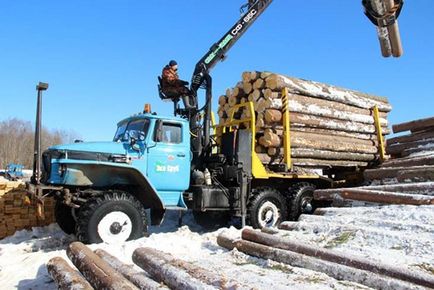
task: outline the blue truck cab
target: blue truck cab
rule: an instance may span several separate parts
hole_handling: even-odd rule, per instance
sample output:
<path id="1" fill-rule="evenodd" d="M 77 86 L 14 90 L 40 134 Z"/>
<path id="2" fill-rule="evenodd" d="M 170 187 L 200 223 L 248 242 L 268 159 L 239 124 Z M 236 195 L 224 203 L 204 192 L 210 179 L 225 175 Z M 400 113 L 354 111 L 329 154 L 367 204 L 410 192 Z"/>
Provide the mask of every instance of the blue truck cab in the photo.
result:
<path id="1" fill-rule="evenodd" d="M 182 118 L 162 116 L 150 113 L 140 113 L 119 121 L 113 140 L 108 142 L 78 142 L 71 144 L 53 146 L 43 153 L 43 183 L 57 188 L 56 219 L 63 230 L 68 233 L 76 233 L 80 239 L 89 242 L 96 242 L 110 240 L 124 240 L 137 238 L 146 231 L 147 223 L 145 209 L 150 209 L 152 224 L 161 224 L 166 209 L 186 209 L 182 194 L 189 188 L 191 156 L 189 122 Z M 104 215 L 109 216 L 114 212 L 119 214 L 105 220 Z M 122 219 L 130 227 L 122 228 Z M 118 206 L 118 211 L 112 210 Z M 122 230 L 127 230 L 122 236 Z M 102 229 L 106 223 L 106 229 Z"/>

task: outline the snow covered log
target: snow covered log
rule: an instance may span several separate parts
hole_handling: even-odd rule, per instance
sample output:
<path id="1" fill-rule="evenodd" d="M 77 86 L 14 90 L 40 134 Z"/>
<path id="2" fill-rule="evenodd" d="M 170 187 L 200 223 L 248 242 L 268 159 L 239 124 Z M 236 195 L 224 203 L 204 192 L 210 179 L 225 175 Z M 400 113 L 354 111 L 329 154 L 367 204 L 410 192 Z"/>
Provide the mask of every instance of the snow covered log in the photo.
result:
<path id="1" fill-rule="evenodd" d="M 417 183 L 399 183 L 383 185 L 375 185 L 371 186 L 359 187 L 361 189 L 373 190 L 377 190 L 389 192 L 415 194 L 429 195 L 433 195 L 434 197 L 434 182 L 419 182 Z"/>
<path id="2" fill-rule="evenodd" d="M 419 166 L 423 166 L 434 165 L 434 155 L 429 155 L 431 156 L 413 157 L 401 158 L 388 160 L 382 164 L 382 168 L 401 167 Z"/>
<path id="3" fill-rule="evenodd" d="M 413 133 L 406 135 L 390 138 L 387 141 L 388 145 L 392 145 L 400 143 L 406 143 L 411 142 L 428 139 L 433 139 L 434 137 L 434 129 L 430 130 L 421 132 Z"/>
<path id="4" fill-rule="evenodd" d="M 415 132 L 427 129 L 432 128 L 434 127 L 434 117 L 430 117 L 430 118 L 421 119 L 403 123 L 397 124 L 392 126 L 393 132 L 396 133 L 407 131 L 411 130 L 409 131 Z"/>
<path id="5" fill-rule="evenodd" d="M 401 268 L 391 265 L 382 264 L 377 262 L 360 257 L 355 256 L 351 256 L 331 250 L 308 245 L 307 244 L 289 240 L 290 239 L 263 233 L 250 229 L 244 229 L 242 232 L 242 239 L 267 246 L 284 250 L 286 250 L 313 257 L 323 260 L 343 265 L 362 270 L 366 270 L 376 274 L 383 275 L 411 283 L 427 287 L 434 287 L 434 277 L 413 272 L 411 272 L 407 269 Z"/>
<path id="6" fill-rule="evenodd" d="M 168 289 L 168 288 L 159 283 L 158 283 L 147 276 L 146 273 L 137 271 L 133 265 L 128 265 L 122 262 L 118 259 L 102 249 L 98 249 L 93 252 L 97 255 L 114 269 L 120 273 L 126 278 L 140 289 L 156 290 L 157 289 Z"/>
<path id="7" fill-rule="evenodd" d="M 67 261 L 60 257 L 54 257 L 47 262 L 47 270 L 50 275 L 54 281 L 56 285 L 59 290 L 89 290 L 94 289 L 84 277 L 75 269 L 70 266 Z"/>
<path id="8" fill-rule="evenodd" d="M 389 179 L 396 178 L 398 182 L 417 182 L 434 181 L 434 166 L 414 166 L 412 167 L 393 167 L 387 168 L 369 169 L 364 171 L 364 178 L 368 181 Z"/>
<path id="9" fill-rule="evenodd" d="M 406 150 L 416 149 L 420 148 L 420 151 L 426 150 L 424 147 L 428 145 L 432 144 L 432 148 L 434 149 L 434 138 L 432 139 L 420 140 L 416 141 L 397 144 L 392 144 L 394 145 L 387 146 L 387 153 L 391 155 L 398 155 L 398 156 L 402 155 L 402 152 Z"/>
<path id="10" fill-rule="evenodd" d="M 140 253 L 142 255 L 158 257 L 160 259 L 164 260 L 166 264 L 169 264 L 178 268 L 181 270 L 186 272 L 193 277 L 209 285 L 222 289 L 237 289 L 242 286 L 236 281 L 227 278 L 221 275 L 190 263 L 176 258 L 170 254 L 162 252 L 152 248 L 141 248 Z"/>
<path id="11" fill-rule="evenodd" d="M 420 205 L 434 205 L 434 196 L 430 196 L 422 195 L 398 193 L 380 190 L 369 187 L 362 188 L 344 188 L 336 189 L 316 190 L 314 193 L 314 199 L 319 200 L 352 200 L 370 202 L 374 203 L 389 204 L 397 204 Z"/>
<path id="12" fill-rule="evenodd" d="M 417 289 L 416 285 L 410 283 L 376 274 L 371 272 L 350 267 L 304 255 L 294 252 L 271 247 L 249 241 L 239 239 L 235 239 L 224 232 L 217 237 L 217 244 L 229 250 L 235 249 L 249 255 L 264 259 L 268 259 L 298 267 L 303 267 L 315 271 L 322 272 L 338 280 L 344 280 L 351 281 L 365 285 L 369 287 L 380 289 Z"/>
<path id="13" fill-rule="evenodd" d="M 194 271 L 183 269 L 185 270 L 180 270 L 183 262 L 185 267 L 186 262 L 184 262 L 169 260 L 167 254 L 154 249 L 141 247 L 135 250 L 132 257 L 134 263 L 149 273 L 151 277 L 157 281 L 162 282 L 170 288 L 173 289 L 184 289 L 188 290 L 201 289 L 216 289 L 216 287 L 212 286 L 207 283 L 210 276 L 199 276 L 207 271 L 211 276 L 212 274 L 204 269 L 197 267 L 198 272 L 194 274 Z M 224 278 L 220 278 L 222 282 Z M 192 264 L 191 267 L 195 267 Z M 213 274 L 212 278 L 215 278 Z M 213 282 L 219 282 L 218 280 Z"/>
<path id="14" fill-rule="evenodd" d="M 112 290 L 121 289 L 139 289 L 119 273 L 114 270 L 111 266 L 94 253 L 85 245 L 80 242 L 72 242 L 67 248 L 66 252 L 68 257 L 95 289 L 114 289 Z"/>

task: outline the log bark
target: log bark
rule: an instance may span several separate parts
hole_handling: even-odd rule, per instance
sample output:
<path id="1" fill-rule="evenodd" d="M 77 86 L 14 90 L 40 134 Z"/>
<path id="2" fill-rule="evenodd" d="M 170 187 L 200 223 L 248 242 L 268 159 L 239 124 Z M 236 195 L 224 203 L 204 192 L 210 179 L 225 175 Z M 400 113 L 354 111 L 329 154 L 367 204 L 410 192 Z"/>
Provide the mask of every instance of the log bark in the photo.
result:
<path id="1" fill-rule="evenodd" d="M 243 89 L 246 94 L 250 94 L 252 92 L 253 88 L 253 86 L 251 82 L 243 82 Z"/>
<path id="2" fill-rule="evenodd" d="M 434 168 L 432 167 L 433 168 L 415 169 L 409 168 L 406 170 L 399 171 L 396 178 L 397 178 L 398 182 L 421 182 L 434 181 Z M 434 191 L 434 186 L 432 190 Z"/>
<path id="3" fill-rule="evenodd" d="M 47 266 L 47 270 L 50 275 L 54 281 L 56 285 L 59 290 L 80 290 L 78 289 L 87 290 L 94 289 L 86 279 L 75 269 L 70 266 L 67 261 L 60 257 L 54 257 L 48 261 Z"/>
<path id="4" fill-rule="evenodd" d="M 409 130 L 413 131 L 417 131 L 422 130 L 429 128 L 434 127 L 434 117 L 429 118 L 421 119 L 403 123 L 393 125 L 392 128 L 394 133 L 404 132 Z"/>
<path id="5" fill-rule="evenodd" d="M 183 271 L 184 271 L 194 278 L 220 289 L 237 289 L 242 286 L 236 281 L 214 272 L 176 258 L 170 254 L 162 252 L 152 248 L 140 248 L 140 255 L 152 256 L 157 257 L 162 260 L 167 264 L 178 268 Z"/>
<path id="6" fill-rule="evenodd" d="M 373 190 L 383 191 L 388 192 L 395 192 L 411 194 L 423 194 L 434 195 L 434 182 L 420 182 L 418 183 L 401 183 L 385 185 L 372 186 L 368 186 L 360 187 L 360 189 Z"/>
<path id="7" fill-rule="evenodd" d="M 137 271 L 133 265 L 128 265 L 122 262 L 118 259 L 107 252 L 101 249 L 96 249 L 95 254 L 97 255 L 114 269 L 123 275 L 127 279 L 139 288 L 144 290 L 146 289 L 150 290 L 163 289 L 169 289 L 160 284 L 148 277 L 146 273 Z"/>
<path id="8" fill-rule="evenodd" d="M 403 150 L 400 154 L 401 157 L 411 157 L 411 155 L 418 153 L 418 156 L 421 156 L 426 155 L 426 156 L 434 154 L 434 142 L 430 143 L 432 144 L 428 144 L 425 146 L 415 148 L 411 148 Z"/>
<path id="9" fill-rule="evenodd" d="M 314 193 L 314 199 L 319 200 L 334 200 L 343 199 L 385 204 L 396 204 L 419 205 L 429 205 L 434 204 L 434 197 L 422 195 L 416 195 L 399 193 L 395 193 L 384 191 L 372 189 L 348 188 L 341 189 L 316 190 Z"/>
<path id="10" fill-rule="evenodd" d="M 361 108 L 368 109 L 372 109 L 376 104 L 380 111 L 387 112 L 391 111 L 391 107 L 387 99 L 358 92 L 316 82 L 278 75 L 272 75 L 266 79 L 267 87 L 273 90 L 281 90 L 286 87 L 289 91 L 291 93 L 335 101 Z"/>
<path id="11" fill-rule="evenodd" d="M 359 161 L 343 160 L 332 160 L 320 159 L 298 158 L 292 158 L 292 163 L 294 166 L 305 167 L 323 168 L 338 167 L 368 167 L 368 162 Z M 266 153 L 257 153 L 257 155 L 263 164 L 277 164 L 282 162 L 283 156 L 277 155 L 279 156 L 270 156 Z"/>
<path id="12" fill-rule="evenodd" d="M 395 178 L 403 172 L 410 171 L 414 171 L 419 173 L 422 174 L 426 171 L 427 172 L 431 172 L 434 170 L 434 166 L 416 166 L 412 167 L 396 167 L 384 168 L 372 169 L 368 169 L 364 171 L 364 178 L 369 181 L 386 179 Z"/>
<path id="13" fill-rule="evenodd" d="M 72 242 L 67 248 L 66 252 L 68 257 L 95 289 L 138 289 L 137 287 L 117 272 L 87 247 L 83 244 L 79 242 Z"/>
<path id="14" fill-rule="evenodd" d="M 291 156 L 295 158 L 305 158 L 316 159 L 339 160 L 362 161 L 372 161 L 377 159 L 379 155 L 373 154 L 354 153 L 348 152 L 337 152 L 333 151 L 321 150 L 302 148 L 291 148 Z"/>
<path id="15" fill-rule="evenodd" d="M 375 274 L 369 271 L 365 271 L 342 265 L 322 260 L 290 251 L 283 250 L 243 240 L 234 239 L 223 232 L 217 238 L 217 242 L 220 246 L 230 250 L 235 248 L 240 251 L 249 255 L 264 259 L 269 259 L 297 267 L 301 267 L 315 271 L 322 272 L 338 280 L 344 280 L 351 281 L 375 288 L 380 289 L 406 289 L 412 286 L 412 285 L 406 282 Z"/>
<path id="16" fill-rule="evenodd" d="M 361 270 L 369 271 L 373 273 L 386 276 L 426 287 L 434 287 L 434 277 L 432 277 L 409 271 L 408 269 L 401 268 L 391 265 L 387 265 L 360 257 L 354 256 L 350 257 L 346 254 L 305 244 L 306 243 L 301 243 L 277 236 L 275 236 L 250 229 L 244 229 L 242 232 L 242 239 L 267 246 L 284 250 L 286 250 L 313 257 L 323 260 L 347 266 Z"/>
<path id="17" fill-rule="evenodd" d="M 133 253 L 132 259 L 134 263 L 149 273 L 151 277 L 157 281 L 162 282 L 172 289 L 184 289 L 188 290 L 199 289 L 214 289 L 216 288 L 200 280 L 195 278 L 189 273 L 180 270 L 179 266 L 175 266 L 169 261 L 165 257 L 164 253 L 148 248 L 138 248 Z"/>
<path id="18" fill-rule="evenodd" d="M 388 145 L 392 145 L 400 143 L 405 143 L 434 138 L 434 130 L 432 130 L 428 131 L 419 133 L 415 133 L 407 135 L 387 139 L 387 143 Z"/>
<path id="19" fill-rule="evenodd" d="M 421 166 L 434 165 L 434 155 L 429 155 L 431 156 L 416 157 L 402 158 L 389 160 L 383 163 L 382 166 L 383 168 L 398 167 L 419 166 Z"/>
<path id="20" fill-rule="evenodd" d="M 413 149 L 413 148 L 417 149 L 418 147 L 422 147 L 429 144 L 433 144 L 434 146 L 434 139 L 425 139 L 427 140 L 422 140 L 404 143 L 391 145 L 392 146 L 387 146 L 387 153 L 393 155 L 400 155 L 401 152 L 408 149 Z"/>

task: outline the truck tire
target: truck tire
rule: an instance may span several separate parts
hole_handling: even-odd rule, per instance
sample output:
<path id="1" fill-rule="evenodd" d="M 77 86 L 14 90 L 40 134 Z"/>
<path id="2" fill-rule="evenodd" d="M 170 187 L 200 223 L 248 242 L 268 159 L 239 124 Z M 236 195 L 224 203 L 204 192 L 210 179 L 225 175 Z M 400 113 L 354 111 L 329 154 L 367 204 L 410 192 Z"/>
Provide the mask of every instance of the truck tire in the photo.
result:
<path id="1" fill-rule="evenodd" d="M 304 182 L 302 183 L 298 183 L 293 186 L 290 190 L 291 196 L 289 216 L 290 220 L 294 221 L 298 220 L 299 216 L 302 214 L 310 214 L 314 212 L 315 208 L 313 201 L 313 193 L 316 188 L 313 184 Z"/>
<path id="2" fill-rule="evenodd" d="M 55 205 L 55 210 L 54 212 L 56 221 L 60 228 L 67 234 L 75 234 L 76 224 L 76 222 L 73 216 L 72 212 L 72 208 L 66 205 L 60 200 L 57 199 Z"/>
<path id="3" fill-rule="evenodd" d="M 259 187 L 252 192 L 252 196 L 249 201 L 247 207 L 249 224 L 254 228 L 275 227 L 279 225 L 287 216 L 287 203 L 285 198 L 280 192 L 275 189 L 268 187 Z"/>
<path id="4" fill-rule="evenodd" d="M 105 193 L 101 196 L 89 199 L 80 209 L 77 218 L 77 225 L 76 230 L 78 239 L 84 243 L 99 243 L 103 242 L 111 244 L 118 243 L 143 237 L 147 231 L 147 222 L 146 213 L 141 203 L 133 196 L 124 192 L 110 192 Z"/>
<path id="5" fill-rule="evenodd" d="M 196 223 L 206 229 L 216 229 L 221 227 L 225 227 L 229 222 L 230 218 L 230 215 L 225 211 L 226 212 L 214 211 L 207 211 L 203 212 L 199 211 L 193 211 L 193 216 Z"/>

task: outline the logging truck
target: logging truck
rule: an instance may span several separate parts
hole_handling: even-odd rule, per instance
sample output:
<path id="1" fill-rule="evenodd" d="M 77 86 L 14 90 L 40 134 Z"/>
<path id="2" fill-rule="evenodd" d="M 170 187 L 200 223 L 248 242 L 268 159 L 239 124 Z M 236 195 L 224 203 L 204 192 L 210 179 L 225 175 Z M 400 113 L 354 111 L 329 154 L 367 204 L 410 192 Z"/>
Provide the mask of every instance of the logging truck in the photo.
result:
<path id="1" fill-rule="evenodd" d="M 257 0 L 248 2 L 241 18 L 197 63 L 192 77 L 190 89 L 193 95 L 193 109 L 182 108 L 179 104 L 180 96 L 166 96 L 159 85 L 159 95 L 162 100 L 174 102 L 174 116 L 162 116 L 152 112 L 149 106 L 145 106 L 145 111 L 119 121 L 113 141 L 107 142 L 78 142 L 71 144 L 53 146 L 41 154 L 40 141 L 42 92 L 49 86 L 41 82 L 38 86 L 38 104 L 36 125 L 34 173 L 27 189 L 38 197 L 40 209 L 44 197 L 52 196 L 56 198 L 55 214 L 57 223 L 67 233 L 74 233 L 82 241 L 88 243 L 104 242 L 115 243 L 142 237 L 147 232 L 149 210 L 150 224 L 159 225 L 163 220 L 166 210 L 192 210 L 195 220 L 203 226 L 225 225 L 230 219 L 239 218 L 242 226 L 248 224 L 256 228 L 273 227 L 285 220 L 295 219 L 302 213 L 311 213 L 317 205 L 312 200 L 314 188 L 330 188 L 334 182 L 332 178 L 315 173 L 295 171 L 291 163 L 290 122 L 286 90 L 282 91 L 284 101 L 282 106 L 283 162 L 266 167 L 255 152 L 256 140 L 256 126 L 254 105 L 251 101 L 236 105 L 235 109 L 242 106 L 250 113 L 248 118 L 236 119 L 231 115 L 223 124 L 215 125 L 212 121 L 212 79 L 209 73 L 212 67 L 224 58 L 225 54 L 270 4 L 272 0 Z M 199 107 L 198 92 L 200 88 L 205 89 L 205 101 L 203 107 Z"/>

